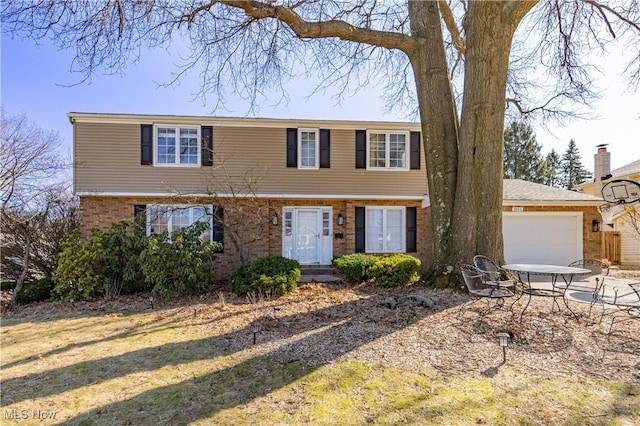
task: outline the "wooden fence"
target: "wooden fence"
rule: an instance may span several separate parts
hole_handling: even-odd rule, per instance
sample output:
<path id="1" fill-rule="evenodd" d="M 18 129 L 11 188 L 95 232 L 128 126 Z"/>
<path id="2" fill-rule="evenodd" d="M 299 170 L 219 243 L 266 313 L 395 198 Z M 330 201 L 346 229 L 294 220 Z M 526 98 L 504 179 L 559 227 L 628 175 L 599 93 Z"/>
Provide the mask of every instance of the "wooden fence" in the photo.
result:
<path id="1" fill-rule="evenodd" d="M 609 260 L 613 264 L 620 264 L 621 260 L 621 235 L 619 231 L 607 231 L 603 232 L 604 236 L 604 257 Z"/>

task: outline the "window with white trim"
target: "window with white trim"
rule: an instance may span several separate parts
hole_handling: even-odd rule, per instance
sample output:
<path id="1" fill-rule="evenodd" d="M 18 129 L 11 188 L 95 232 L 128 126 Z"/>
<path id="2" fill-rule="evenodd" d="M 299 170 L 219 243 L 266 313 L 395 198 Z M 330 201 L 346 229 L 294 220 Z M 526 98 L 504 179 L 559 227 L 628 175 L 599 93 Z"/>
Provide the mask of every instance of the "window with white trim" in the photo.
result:
<path id="1" fill-rule="evenodd" d="M 298 167 L 302 169 L 319 169 L 319 152 L 320 148 L 319 137 L 319 129 L 298 129 Z"/>
<path id="2" fill-rule="evenodd" d="M 200 161 L 201 139 L 199 126 L 187 126 L 157 125 L 155 128 L 154 139 L 155 165 L 200 166 Z"/>
<path id="3" fill-rule="evenodd" d="M 407 155 L 409 144 L 409 132 L 376 131 L 368 131 L 367 144 L 367 169 L 374 169 L 399 170 L 408 170 L 408 164 Z"/>
<path id="4" fill-rule="evenodd" d="M 366 207 L 366 253 L 392 253 L 396 252 L 400 253 L 405 252 L 406 225 L 405 222 L 405 211 L 404 207 Z"/>
<path id="5" fill-rule="evenodd" d="M 202 235 L 202 241 L 212 241 L 213 237 L 213 222 L 212 207 L 207 206 L 169 205 L 149 205 L 147 208 L 147 234 L 159 234 L 164 232 L 168 232 L 170 238 L 173 232 L 181 231 L 197 222 L 203 222 L 209 225 Z"/>

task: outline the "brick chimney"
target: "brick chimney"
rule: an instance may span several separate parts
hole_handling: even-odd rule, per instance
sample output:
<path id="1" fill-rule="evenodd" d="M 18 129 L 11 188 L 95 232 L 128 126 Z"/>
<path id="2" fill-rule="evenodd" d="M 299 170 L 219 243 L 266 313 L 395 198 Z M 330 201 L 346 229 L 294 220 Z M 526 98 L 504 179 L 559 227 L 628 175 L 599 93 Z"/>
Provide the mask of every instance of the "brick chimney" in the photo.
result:
<path id="1" fill-rule="evenodd" d="M 601 144 L 596 146 L 597 152 L 594 156 L 594 180 L 597 192 L 599 194 L 603 185 L 602 186 L 602 181 L 606 180 L 612 177 L 610 167 L 610 152 L 607 152 L 606 144 Z"/>

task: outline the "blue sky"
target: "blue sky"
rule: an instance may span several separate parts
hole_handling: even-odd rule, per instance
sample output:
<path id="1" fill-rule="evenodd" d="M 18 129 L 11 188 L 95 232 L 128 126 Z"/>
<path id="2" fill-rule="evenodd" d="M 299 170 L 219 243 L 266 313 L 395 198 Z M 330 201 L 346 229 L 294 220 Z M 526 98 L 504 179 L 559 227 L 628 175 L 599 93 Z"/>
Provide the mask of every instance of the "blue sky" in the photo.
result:
<path id="1" fill-rule="evenodd" d="M 160 87 L 161 83 L 169 82 L 177 68 L 174 64 L 178 62 L 165 50 L 160 49 L 144 54 L 139 63 L 130 65 L 123 75 L 96 75 L 88 82 L 77 84 L 83 77 L 69 72 L 73 58 L 70 52 L 60 51 L 43 40 L 39 45 L 34 42 L 12 39 L 3 34 L 1 48 L 1 99 L 6 112 L 13 114 L 24 112 L 29 119 L 46 129 L 57 131 L 70 153 L 72 141 L 72 127 L 65 115 L 69 112 L 134 113 L 184 115 L 211 115 L 215 100 L 210 98 L 206 104 L 195 96 L 200 86 L 196 75 L 188 76 L 172 87 Z M 544 154 L 553 149 L 561 154 L 565 151 L 570 139 L 574 139 L 579 147 L 583 164 L 593 171 L 593 155 L 598 144 L 607 143 L 613 170 L 640 158 L 640 95 L 625 92 L 626 88 L 618 73 L 621 69 L 617 63 L 595 84 L 607 95 L 597 105 L 594 112 L 600 116 L 598 120 L 566 122 L 565 127 L 552 126 L 548 131 L 534 125 L 538 142 L 542 144 Z M 302 79 L 289 84 L 289 100 L 287 104 L 274 105 L 278 100 L 262 102 L 255 116 L 278 118 L 307 118 L 351 120 L 407 120 L 401 113 L 387 113 L 379 92 L 374 89 L 360 92 L 337 105 L 331 93 L 308 96 L 310 92 L 309 84 Z M 216 116 L 245 116 L 249 114 L 249 105 L 240 100 L 227 99 L 227 110 L 216 110 Z"/>

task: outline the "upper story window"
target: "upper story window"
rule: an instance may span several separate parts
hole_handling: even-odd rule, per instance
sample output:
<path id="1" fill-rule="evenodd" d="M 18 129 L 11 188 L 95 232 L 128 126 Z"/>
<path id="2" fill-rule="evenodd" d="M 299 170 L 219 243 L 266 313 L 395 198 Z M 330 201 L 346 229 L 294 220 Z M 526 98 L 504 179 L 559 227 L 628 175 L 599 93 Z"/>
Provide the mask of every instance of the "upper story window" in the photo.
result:
<path id="1" fill-rule="evenodd" d="M 373 130 L 368 132 L 367 145 L 367 169 L 374 169 L 399 170 L 408 170 L 407 154 L 409 145 L 409 132 L 401 132 L 379 131 Z"/>
<path id="2" fill-rule="evenodd" d="M 154 150 L 156 154 L 155 159 L 155 165 L 162 165 L 193 166 L 199 166 L 201 156 L 200 151 L 201 147 L 200 140 L 200 127 L 196 126 L 180 126 L 158 125 L 155 127 Z"/>
<path id="3" fill-rule="evenodd" d="M 213 241 L 213 221 L 212 208 L 203 206 L 167 205 L 151 205 L 147 207 L 147 234 L 158 234 L 167 231 L 170 238 L 173 232 L 181 231 L 197 222 L 203 222 L 209 224 L 208 228 L 204 231 L 201 237 L 203 241 Z"/>
<path id="4" fill-rule="evenodd" d="M 299 157 L 298 162 L 299 168 L 318 169 L 319 167 L 319 154 L 320 148 L 319 137 L 319 133 L 318 129 L 298 129 L 298 153 Z"/>

